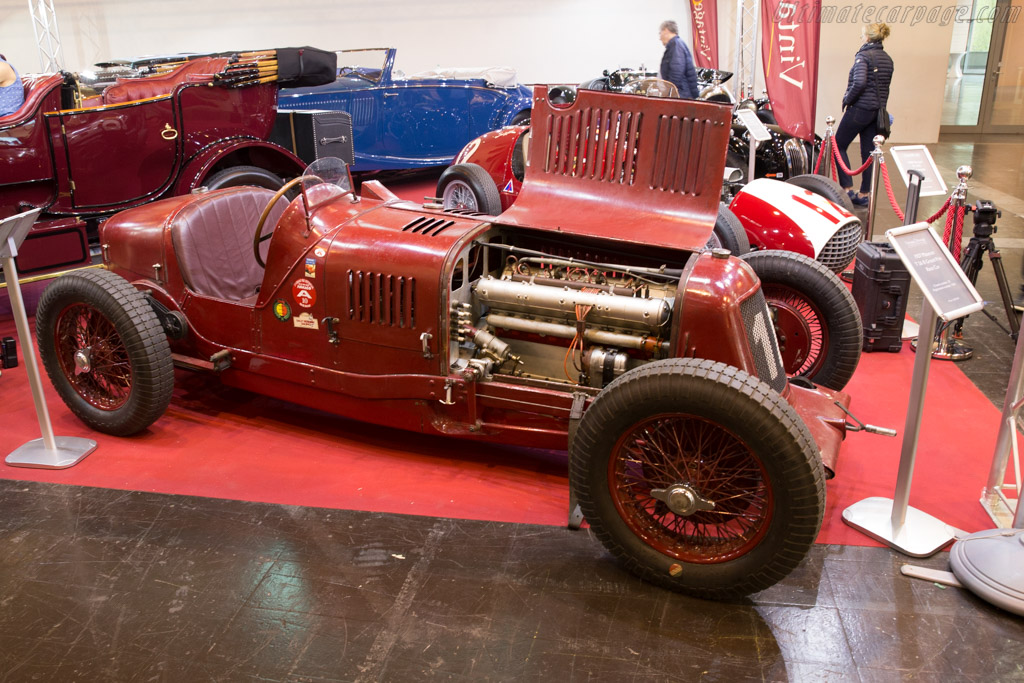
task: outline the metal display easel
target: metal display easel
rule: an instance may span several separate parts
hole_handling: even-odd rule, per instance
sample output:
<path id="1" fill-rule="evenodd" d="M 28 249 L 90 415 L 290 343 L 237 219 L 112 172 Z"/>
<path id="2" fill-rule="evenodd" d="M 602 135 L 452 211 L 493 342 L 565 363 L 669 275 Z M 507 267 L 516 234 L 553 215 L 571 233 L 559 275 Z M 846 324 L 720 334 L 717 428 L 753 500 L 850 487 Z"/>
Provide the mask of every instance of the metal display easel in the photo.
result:
<path id="1" fill-rule="evenodd" d="M 77 437 L 55 437 L 46 404 L 39 371 L 15 263 L 19 248 L 40 212 L 38 208 L 0 221 L 0 252 L 16 325 L 21 344 L 42 438 L 27 442 L 10 453 L 4 461 L 12 466 L 58 469 L 68 468 L 76 464 L 96 449 L 97 444 L 94 440 Z"/>
<path id="2" fill-rule="evenodd" d="M 917 349 L 894 499 L 875 497 L 864 499 L 846 508 L 842 514 L 844 522 L 903 553 L 915 557 L 928 557 L 953 541 L 958 530 L 930 515 L 909 506 L 910 488 L 919 437 L 931 356 L 929 347 Z M 886 236 L 908 269 L 924 295 L 920 320 L 922 329 L 933 330 L 938 318 L 948 321 L 981 309 L 984 302 L 936 235 L 932 233 L 927 221 L 886 231 Z"/>

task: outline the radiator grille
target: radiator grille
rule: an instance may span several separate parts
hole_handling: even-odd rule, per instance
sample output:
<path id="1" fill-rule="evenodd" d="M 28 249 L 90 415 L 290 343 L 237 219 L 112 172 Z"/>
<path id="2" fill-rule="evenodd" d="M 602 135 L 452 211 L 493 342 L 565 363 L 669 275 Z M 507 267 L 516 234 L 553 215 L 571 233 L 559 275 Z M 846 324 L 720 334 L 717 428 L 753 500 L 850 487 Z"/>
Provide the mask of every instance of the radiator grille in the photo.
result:
<path id="1" fill-rule="evenodd" d="M 787 380 L 774 330 L 774 326 L 762 291 L 758 289 L 755 294 L 741 303 L 741 311 L 751 351 L 754 358 L 758 377 L 779 393 L 786 388 Z"/>
<path id="2" fill-rule="evenodd" d="M 415 328 L 415 308 L 416 294 L 415 279 L 401 276 L 356 270 L 348 270 L 348 318 L 353 321 L 392 327 Z"/>
<path id="3" fill-rule="evenodd" d="M 454 224 L 454 221 L 437 218 L 430 218 L 425 216 L 421 216 L 407 224 L 402 229 L 403 232 L 409 232 L 434 237 L 438 235 L 443 231 Z"/>
<path id="4" fill-rule="evenodd" d="M 614 109 L 584 108 L 565 114 L 554 113 L 550 115 L 547 137 L 544 141 L 544 172 L 553 174 L 621 184 L 632 186 L 635 180 L 642 114 Z"/>
<path id="5" fill-rule="evenodd" d="M 859 222 L 852 221 L 841 227 L 825 245 L 816 259 L 834 272 L 839 273 L 853 260 L 856 254 L 857 248 L 861 241 L 862 228 Z"/>

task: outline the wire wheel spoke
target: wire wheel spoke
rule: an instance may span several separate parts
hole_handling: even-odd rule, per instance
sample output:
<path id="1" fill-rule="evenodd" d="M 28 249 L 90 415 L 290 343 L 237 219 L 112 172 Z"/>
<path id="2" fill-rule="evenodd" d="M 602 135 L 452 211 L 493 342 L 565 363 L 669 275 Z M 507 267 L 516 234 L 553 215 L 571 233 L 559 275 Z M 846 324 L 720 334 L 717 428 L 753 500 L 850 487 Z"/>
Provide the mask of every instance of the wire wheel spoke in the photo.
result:
<path id="1" fill-rule="evenodd" d="M 59 314 L 54 330 L 55 343 L 61 371 L 75 392 L 91 405 L 102 410 L 116 410 L 128 400 L 132 385 L 132 373 L 127 349 L 111 321 L 90 305 L 83 303 L 76 303 L 67 307 Z M 88 369 L 79 366 L 78 359 L 79 354 L 88 361 Z"/>
<path id="2" fill-rule="evenodd" d="M 788 287 L 774 284 L 765 284 L 763 288 L 766 299 L 775 310 L 775 321 L 780 342 L 785 348 L 783 355 L 786 365 L 786 372 L 790 375 L 810 375 L 822 365 L 828 344 L 828 329 L 818 308 L 801 293 Z"/>
<path id="3" fill-rule="evenodd" d="M 609 484 L 618 510 L 632 531 L 661 552 L 684 561 L 699 563 L 722 562 L 743 555 L 760 542 L 770 523 L 772 506 L 771 491 L 767 476 L 758 458 L 742 440 L 723 427 L 703 418 L 681 414 L 652 416 L 628 429 L 614 446 L 609 464 Z M 674 486 L 684 486 L 715 507 L 677 515 L 667 503 L 652 496 L 653 489 L 668 489 Z"/>

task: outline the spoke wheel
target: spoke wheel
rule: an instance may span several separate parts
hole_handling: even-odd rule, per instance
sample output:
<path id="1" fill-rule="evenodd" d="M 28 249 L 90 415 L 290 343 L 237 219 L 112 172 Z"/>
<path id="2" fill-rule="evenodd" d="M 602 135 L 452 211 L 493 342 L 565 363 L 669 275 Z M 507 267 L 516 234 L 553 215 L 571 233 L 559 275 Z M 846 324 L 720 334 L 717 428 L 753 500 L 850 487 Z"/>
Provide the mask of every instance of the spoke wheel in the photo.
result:
<path id="1" fill-rule="evenodd" d="M 608 480 L 616 508 L 630 529 L 656 550 L 679 560 L 696 563 L 724 562 L 746 554 L 764 538 L 772 518 L 773 500 L 767 474 L 759 459 L 745 443 L 719 425 L 694 415 L 664 414 L 645 419 L 626 431 L 613 448 L 609 464 Z M 673 505 L 665 500 L 672 491 L 691 500 L 705 501 L 705 505 Z"/>
<path id="2" fill-rule="evenodd" d="M 768 305 L 773 309 L 775 328 L 785 371 L 790 376 L 798 375 L 812 377 L 816 375 L 823 366 L 825 358 L 825 351 L 829 346 L 829 334 L 820 309 L 802 293 L 790 287 L 776 284 L 764 284 L 763 289 Z"/>
<path id="3" fill-rule="evenodd" d="M 476 196 L 471 188 L 462 180 L 453 180 L 446 186 L 443 196 L 443 205 L 445 209 L 465 210 L 475 212 L 479 212 L 479 208 Z"/>
<path id="4" fill-rule="evenodd" d="M 859 310 L 848 288 L 832 271 L 813 259 L 793 252 L 777 250 L 761 250 L 740 257 L 752 266 L 761 282 L 766 301 L 774 313 L 774 325 L 787 375 L 804 377 L 819 385 L 839 390 L 846 386 L 859 363 L 863 342 L 863 330 Z"/>
<path id="5" fill-rule="evenodd" d="M 173 365 L 170 348 L 162 326 L 144 295 L 120 276 L 106 270 L 86 270 L 69 273 L 55 280 L 43 293 L 35 316 L 40 355 L 47 373 L 57 392 L 71 411 L 84 422 L 98 431 L 120 436 L 133 434 L 149 426 L 167 409 L 173 389 Z"/>
<path id="6" fill-rule="evenodd" d="M 439 177 L 435 195 L 441 198 L 443 209 L 494 215 L 499 215 L 502 211 L 500 194 L 494 180 L 483 167 L 473 163 L 463 163 L 450 166 Z"/>
<path id="7" fill-rule="evenodd" d="M 123 341 L 111 322 L 95 308 L 85 303 L 74 303 L 63 309 L 58 315 L 54 330 L 54 343 L 61 372 L 75 392 L 85 401 L 99 410 L 115 410 L 123 406 L 130 395 L 132 384 L 132 374 L 127 351 Z"/>
<path id="8" fill-rule="evenodd" d="M 728 599 L 763 590 L 780 580 L 801 562 L 818 534 L 824 510 L 824 472 L 815 442 L 793 407 L 768 385 L 738 368 L 707 360 L 679 358 L 655 361 L 628 371 L 605 388 L 586 409 L 570 441 L 570 485 L 595 536 L 629 570 L 652 583 L 705 598 Z"/>

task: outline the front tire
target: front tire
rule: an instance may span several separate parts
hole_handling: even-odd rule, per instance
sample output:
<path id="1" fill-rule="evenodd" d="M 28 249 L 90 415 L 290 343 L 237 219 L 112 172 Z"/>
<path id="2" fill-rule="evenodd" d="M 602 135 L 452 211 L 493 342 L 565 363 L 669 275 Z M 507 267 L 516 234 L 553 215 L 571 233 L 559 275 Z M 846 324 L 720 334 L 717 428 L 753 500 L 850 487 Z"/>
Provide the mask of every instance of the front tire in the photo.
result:
<path id="1" fill-rule="evenodd" d="M 570 479 L 588 523 L 606 548 L 632 572 L 659 586 L 705 598 L 728 599 L 763 590 L 782 579 L 799 564 L 814 542 L 821 525 L 825 499 L 823 470 L 813 439 L 791 405 L 762 381 L 730 365 L 697 359 L 669 359 L 648 364 L 624 374 L 605 388 L 584 414 L 570 448 Z"/>
<path id="2" fill-rule="evenodd" d="M 54 281 L 41 296 L 36 315 L 37 338 L 43 364 L 56 390 L 71 411 L 94 430 L 117 436 L 126 436 L 145 429 L 163 414 L 169 404 L 173 388 L 173 365 L 169 345 L 161 324 L 142 293 L 116 274 L 103 270 L 72 272 Z"/>
<path id="3" fill-rule="evenodd" d="M 793 252 L 778 250 L 765 250 L 750 253 L 742 257 L 755 271 L 762 283 L 762 291 L 771 310 L 785 370 L 788 376 L 803 376 L 820 385 L 837 390 L 843 389 L 854 373 L 862 353 L 863 333 L 861 318 L 856 303 L 846 286 L 832 271 L 813 259 Z"/>
<path id="4" fill-rule="evenodd" d="M 464 163 L 451 166 L 443 172 L 438 181 L 436 195 L 441 198 L 443 209 L 448 210 L 458 210 L 491 215 L 497 215 L 502 212 L 499 192 L 492 178 L 481 166 L 471 163 Z"/>

